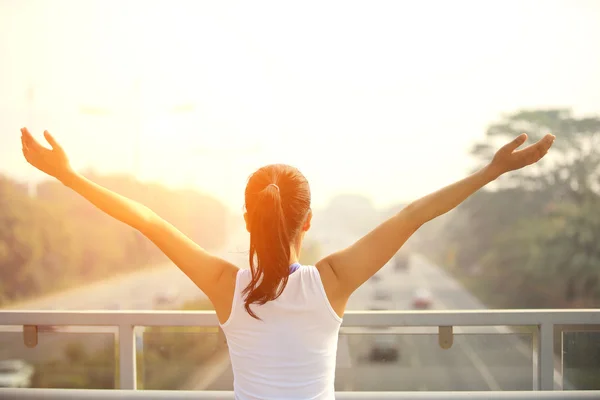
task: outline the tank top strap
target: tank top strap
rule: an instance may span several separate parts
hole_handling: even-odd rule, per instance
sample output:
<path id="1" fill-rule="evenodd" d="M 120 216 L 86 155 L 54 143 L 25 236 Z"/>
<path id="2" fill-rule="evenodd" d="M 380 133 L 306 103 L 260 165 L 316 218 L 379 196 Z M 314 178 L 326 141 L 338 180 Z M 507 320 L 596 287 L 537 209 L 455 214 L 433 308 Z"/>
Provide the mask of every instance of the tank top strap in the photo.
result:
<path id="1" fill-rule="evenodd" d="M 337 323 L 341 324 L 343 320 L 335 311 L 331 305 L 327 296 L 324 286 L 322 282 L 320 273 L 316 266 L 308 265 L 303 267 L 309 277 L 308 281 L 310 282 L 309 287 L 313 292 L 312 298 L 324 309 L 326 313 L 330 315 Z"/>

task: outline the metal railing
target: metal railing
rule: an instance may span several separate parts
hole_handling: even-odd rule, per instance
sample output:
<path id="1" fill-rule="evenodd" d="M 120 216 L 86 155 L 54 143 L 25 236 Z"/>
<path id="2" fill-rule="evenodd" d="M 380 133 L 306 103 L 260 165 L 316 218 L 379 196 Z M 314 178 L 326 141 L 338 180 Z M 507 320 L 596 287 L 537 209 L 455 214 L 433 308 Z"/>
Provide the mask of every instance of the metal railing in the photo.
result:
<path id="1" fill-rule="evenodd" d="M 0 398 L 4 399 L 27 400 L 62 400 L 66 399 L 97 400 L 127 399 L 164 400 L 234 400 L 234 392 L 218 391 L 165 391 L 145 390 L 141 391 L 123 390 L 95 390 L 73 389 L 0 389 Z M 546 391 L 524 392 L 507 391 L 499 392 L 468 392 L 336 392 L 336 400 L 460 400 L 468 399 L 473 400 L 545 400 L 566 399 L 577 400 L 600 399 L 600 391 Z"/>
<path id="2" fill-rule="evenodd" d="M 575 325 L 581 326 L 600 325 L 600 310 L 582 309 L 578 310 L 477 310 L 455 311 L 350 311 L 345 314 L 342 329 L 371 327 L 380 328 L 421 327 L 438 327 L 440 347 L 447 348 L 453 344 L 454 327 L 476 327 L 535 326 L 537 339 L 533 351 L 535 371 L 534 389 L 540 391 L 552 391 L 554 387 L 555 372 L 554 357 L 554 326 Z M 53 325 L 66 326 L 110 326 L 118 328 L 118 340 L 120 388 L 129 390 L 136 389 L 137 374 L 136 367 L 136 351 L 134 331 L 135 326 L 150 327 L 154 326 L 209 327 L 219 326 L 215 311 L 64 311 L 60 312 L 46 311 L 1 310 L 0 315 L 0 326 L 23 326 L 24 342 L 30 347 L 34 347 L 37 342 L 37 326 Z M 405 398 L 407 392 L 394 392 L 393 396 L 379 392 L 368 398 Z M 412 398 L 456 398 L 447 393 L 440 397 L 442 392 L 426 396 L 411 394 Z M 86 398 L 106 398 L 106 391 L 86 391 Z M 338 398 L 342 399 L 359 398 L 346 396 L 364 395 L 365 392 L 340 392 Z M 37 398 L 37 389 L 23 389 L 20 393 L 27 398 Z M 204 398 L 232 398 L 230 393 L 220 392 Z M 486 399 L 507 397 L 494 397 L 496 392 L 484 392 Z M 512 398 L 529 398 L 534 395 L 523 392 L 521 396 Z M 149 391 L 143 391 L 145 398 L 151 398 Z M 467 392 L 457 392 L 461 398 L 465 398 Z M 198 399 L 201 392 L 194 391 L 194 396 Z M 497 396 L 504 396 L 508 392 L 498 392 Z M 178 392 L 177 396 L 186 396 L 185 392 Z M 560 392 L 565 399 L 569 392 Z M 537 398 L 556 398 L 554 397 L 542 397 L 540 392 Z M 585 392 L 578 391 L 579 395 L 585 396 Z M 179 398 L 171 394 L 169 398 Z M 591 398 L 589 397 L 568 397 L 572 398 Z"/>

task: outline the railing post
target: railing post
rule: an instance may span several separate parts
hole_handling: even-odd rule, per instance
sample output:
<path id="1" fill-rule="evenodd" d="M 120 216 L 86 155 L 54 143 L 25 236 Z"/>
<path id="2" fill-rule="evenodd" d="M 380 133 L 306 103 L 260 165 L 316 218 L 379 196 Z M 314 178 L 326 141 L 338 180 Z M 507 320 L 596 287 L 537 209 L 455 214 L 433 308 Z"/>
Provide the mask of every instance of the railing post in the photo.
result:
<path id="1" fill-rule="evenodd" d="M 119 363 L 120 389 L 124 389 L 137 390 L 136 358 L 134 326 L 130 325 L 119 325 L 118 331 L 119 336 L 118 340 L 119 352 Z"/>
<path id="2" fill-rule="evenodd" d="M 539 336 L 537 353 L 538 355 L 538 390 L 554 390 L 554 338 L 553 325 L 548 323 L 543 323 L 537 327 Z"/>

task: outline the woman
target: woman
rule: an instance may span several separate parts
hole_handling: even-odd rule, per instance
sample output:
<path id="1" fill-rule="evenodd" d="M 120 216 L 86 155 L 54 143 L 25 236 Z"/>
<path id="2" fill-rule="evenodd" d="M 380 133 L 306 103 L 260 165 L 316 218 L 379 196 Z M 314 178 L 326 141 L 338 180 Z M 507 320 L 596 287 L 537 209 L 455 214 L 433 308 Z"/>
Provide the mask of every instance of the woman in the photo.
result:
<path id="1" fill-rule="evenodd" d="M 334 380 L 338 334 L 347 301 L 352 293 L 387 263 L 413 233 L 425 223 L 453 209 L 475 192 L 504 173 L 536 163 L 547 153 L 555 138 L 550 134 L 527 148 L 517 150 L 528 138 L 523 134 L 501 148 L 487 166 L 470 176 L 413 202 L 348 248 L 327 256 L 313 266 L 299 265 L 298 260 L 304 236 L 311 224 L 310 193 L 308 182 L 298 170 L 286 165 L 268 165 L 254 172 L 249 179 L 245 192 L 245 222 L 250 235 L 250 269 L 242 269 L 210 254 L 148 208 L 136 202 L 105 189 L 73 171 L 64 150 L 46 130 L 44 135 L 52 149 L 45 148 L 33 138 L 27 129 L 22 128 L 23 154 L 29 163 L 74 190 L 104 212 L 138 230 L 159 247 L 210 299 L 227 339 L 234 375 L 234 391 L 237 399 L 334 399 Z"/>

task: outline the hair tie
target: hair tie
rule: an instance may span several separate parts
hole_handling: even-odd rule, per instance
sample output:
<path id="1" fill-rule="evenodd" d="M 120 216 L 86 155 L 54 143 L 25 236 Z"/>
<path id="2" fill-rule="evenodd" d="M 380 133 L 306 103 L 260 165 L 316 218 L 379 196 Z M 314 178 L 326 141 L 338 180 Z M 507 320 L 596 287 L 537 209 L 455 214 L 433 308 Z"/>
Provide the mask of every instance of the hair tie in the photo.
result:
<path id="1" fill-rule="evenodd" d="M 274 186 L 277 191 L 280 191 L 279 186 L 273 183 L 270 184 L 266 187 L 273 186 Z"/>

